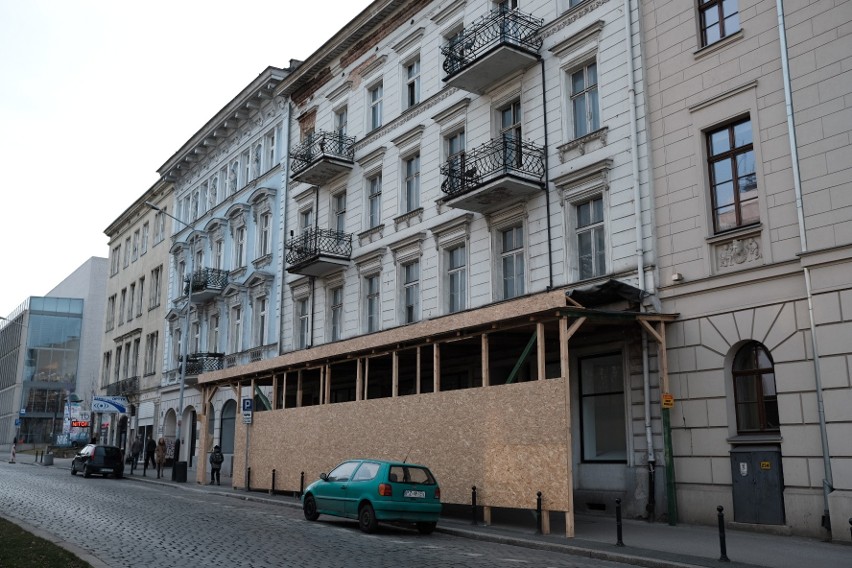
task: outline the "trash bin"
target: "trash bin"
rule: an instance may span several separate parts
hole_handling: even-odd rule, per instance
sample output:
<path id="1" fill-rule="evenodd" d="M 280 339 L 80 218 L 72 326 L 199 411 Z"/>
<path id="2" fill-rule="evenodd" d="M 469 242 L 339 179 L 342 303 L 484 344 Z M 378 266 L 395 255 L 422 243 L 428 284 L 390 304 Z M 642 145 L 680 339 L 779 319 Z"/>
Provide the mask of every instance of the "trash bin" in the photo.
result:
<path id="1" fill-rule="evenodd" d="M 185 483 L 187 480 L 187 461 L 179 461 L 175 463 L 173 469 L 173 473 L 172 480 L 178 482 Z"/>
<path id="2" fill-rule="evenodd" d="M 54 464 L 54 455 L 51 453 L 47 453 L 43 456 L 43 460 L 42 465 L 47 466 L 55 465 Z"/>

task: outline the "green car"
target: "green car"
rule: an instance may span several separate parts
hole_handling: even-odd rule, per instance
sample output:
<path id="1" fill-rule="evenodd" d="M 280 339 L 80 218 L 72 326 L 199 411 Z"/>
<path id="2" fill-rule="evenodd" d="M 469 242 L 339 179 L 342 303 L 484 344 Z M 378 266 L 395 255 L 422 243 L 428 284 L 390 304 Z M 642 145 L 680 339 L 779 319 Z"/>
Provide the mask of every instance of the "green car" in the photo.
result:
<path id="1" fill-rule="evenodd" d="M 434 531 L 441 512 L 440 488 L 431 471 L 426 466 L 407 463 L 365 459 L 344 461 L 328 474 L 322 473 L 319 479 L 307 487 L 302 497 L 303 510 L 306 520 L 315 521 L 322 514 L 357 519 L 362 530 L 367 533 L 374 532 L 379 521 L 388 522 L 414 522 L 420 534 L 429 534 Z"/>

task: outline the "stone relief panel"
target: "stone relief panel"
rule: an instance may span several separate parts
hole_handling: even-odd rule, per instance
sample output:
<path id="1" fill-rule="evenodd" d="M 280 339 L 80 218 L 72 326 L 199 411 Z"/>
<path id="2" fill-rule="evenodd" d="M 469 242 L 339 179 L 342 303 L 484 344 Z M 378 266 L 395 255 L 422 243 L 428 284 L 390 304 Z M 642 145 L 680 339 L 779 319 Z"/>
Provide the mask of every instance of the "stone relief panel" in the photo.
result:
<path id="1" fill-rule="evenodd" d="M 715 248 L 716 270 L 719 272 L 724 272 L 746 267 L 752 265 L 758 265 L 762 264 L 762 245 L 760 237 L 737 238 L 727 242 L 717 244 Z"/>

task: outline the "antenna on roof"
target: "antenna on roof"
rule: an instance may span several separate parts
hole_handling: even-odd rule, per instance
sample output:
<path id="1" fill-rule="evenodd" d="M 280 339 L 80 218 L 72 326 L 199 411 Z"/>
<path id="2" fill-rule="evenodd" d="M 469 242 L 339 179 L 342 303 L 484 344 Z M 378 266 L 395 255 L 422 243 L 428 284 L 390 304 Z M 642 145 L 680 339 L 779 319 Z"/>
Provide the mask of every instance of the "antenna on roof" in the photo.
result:
<path id="1" fill-rule="evenodd" d="M 405 457 L 403 461 L 403 463 L 406 463 L 411 450 L 411 448 L 409 448 L 408 452 L 407 452 Z"/>

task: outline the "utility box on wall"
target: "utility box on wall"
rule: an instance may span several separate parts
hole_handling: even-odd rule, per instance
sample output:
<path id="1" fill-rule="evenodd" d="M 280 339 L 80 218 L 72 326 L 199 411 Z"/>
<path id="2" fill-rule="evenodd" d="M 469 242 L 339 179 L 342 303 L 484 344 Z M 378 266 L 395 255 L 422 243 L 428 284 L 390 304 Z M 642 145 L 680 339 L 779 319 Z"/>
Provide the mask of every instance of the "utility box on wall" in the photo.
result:
<path id="1" fill-rule="evenodd" d="M 742 523 L 780 525 L 785 524 L 785 516 L 783 494 L 783 478 L 780 446 L 742 446 L 731 449 L 732 484 L 734 511 L 734 521 Z"/>

